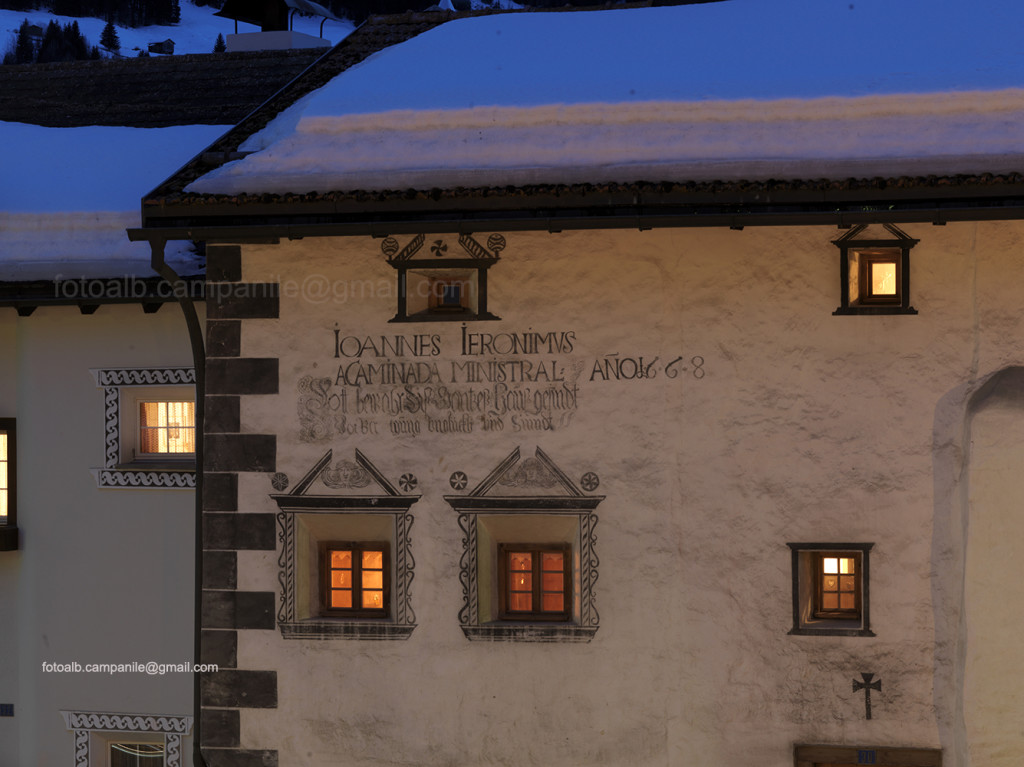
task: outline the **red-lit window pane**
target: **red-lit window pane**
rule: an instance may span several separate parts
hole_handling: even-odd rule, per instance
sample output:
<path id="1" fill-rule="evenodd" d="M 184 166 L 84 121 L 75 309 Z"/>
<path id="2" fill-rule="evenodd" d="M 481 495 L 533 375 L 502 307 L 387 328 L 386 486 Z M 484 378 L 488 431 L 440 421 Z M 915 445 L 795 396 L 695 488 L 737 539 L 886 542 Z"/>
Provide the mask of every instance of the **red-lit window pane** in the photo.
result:
<path id="1" fill-rule="evenodd" d="M 324 587 L 326 591 L 324 603 L 328 611 L 348 611 L 352 616 L 382 617 L 387 614 L 388 567 L 387 546 L 383 544 L 350 543 L 346 544 L 322 544 L 322 558 L 325 570 Z"/>
<path id="2" fill-rule="evenodd" d="M 568 620 L 569 616 L 570 601 L 567 593 L 567 569 L 570 559 L 567 549 L 528 549 L 515 545 L 501 545 L 500 550 L 504 569 L 502 576 L 503 616 L 512 619 Z"/>

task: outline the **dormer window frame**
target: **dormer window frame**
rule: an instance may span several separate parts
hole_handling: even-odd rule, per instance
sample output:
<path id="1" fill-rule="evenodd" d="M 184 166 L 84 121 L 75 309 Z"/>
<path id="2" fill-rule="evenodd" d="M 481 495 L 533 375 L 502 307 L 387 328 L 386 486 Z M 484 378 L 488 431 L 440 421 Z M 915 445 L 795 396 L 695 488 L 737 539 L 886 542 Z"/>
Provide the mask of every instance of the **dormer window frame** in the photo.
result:
<path id="1" fill-rule="evenodd" d="M 861 238 L 869 225 L 863 224 L 854 227 L 832 243 L 840 250 L 839 268 L 840 276 L 840 305 L 832 315 L 877 315 L 918 314 L 917 310 L 910 305 L 910 250 L 920 241 L 909 236 L 893 224 L 882 224 L 883 228 L 890 234 L 892 238 Z M 892 265 L 894 269 L 895 284 L 892 291 L 875 289 L 873 271 L 876 265 Z"/>

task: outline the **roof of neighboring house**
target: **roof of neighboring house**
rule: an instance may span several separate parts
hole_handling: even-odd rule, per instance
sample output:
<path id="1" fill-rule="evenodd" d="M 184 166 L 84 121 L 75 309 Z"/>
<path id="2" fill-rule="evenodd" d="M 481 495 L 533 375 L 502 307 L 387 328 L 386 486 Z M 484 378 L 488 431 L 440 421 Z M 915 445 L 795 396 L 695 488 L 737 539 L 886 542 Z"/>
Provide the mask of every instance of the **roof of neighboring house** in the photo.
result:
<path id="1" fill-rule="evenodd" d="M 356 68 L 333 65 L 344 52 L 343 42 L 288 90 L 288 95 L 267 104 L 143 201 L 144 226 L 164 229 L 205 227 L 204 236 L 236 236 L 257 226 L 267 236 L 452 229 L 678 225 L 737 225 L 822 221 L 855 223 L 862 214 L 899 221 L 1024 216 L 1024 135 L 1015 128 L 1024 122 L 1024 65 L 1015 36 L 1024 8 L 1008 0 L 943 5 L 940 12 L 927 0 L 903 0 L 898 7 L 885 0 L 780 0 L 731 0 L 693 6 L 604 9 L 600 13 L 459 15 L 425 14 L 372 20 L 367 32 L 394 28 L 396 43 Z"/>
<path id="2" fill-rule="evenodd" d="M 94 125 L 153 128 L 180 125 L 229 125 L 236 124 L 322 56 L 323 49 L 197 54 L 168 57 L 146 57 L 0 66 L 0 120 L 54 127 L 72 127 Z"/>

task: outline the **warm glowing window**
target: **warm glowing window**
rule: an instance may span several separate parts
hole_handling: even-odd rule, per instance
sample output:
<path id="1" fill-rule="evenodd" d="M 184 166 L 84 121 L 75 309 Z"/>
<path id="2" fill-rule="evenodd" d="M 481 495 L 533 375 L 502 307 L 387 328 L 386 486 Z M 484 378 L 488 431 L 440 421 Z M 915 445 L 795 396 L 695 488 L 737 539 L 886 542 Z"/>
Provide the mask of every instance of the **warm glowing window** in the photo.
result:
<path id="1" fill-rule="evenodd" d="M 856 305 L 887 304 L 899 304 L 901 300 L 901 252 L 897 249 L 879 249 L 868 251 L 855 251 L 851 256 L 851 268 L 856 270 L 856 275 L 851 275 L 851 302 Z"/>
<path id="2" fill-rule="evenodd" d="M 511 544 L 503 544 L 500 548 L 502 572 L 501 584 L 503 608 L 502 617 L 506 619 L 545 619 L 568 620 L 571 606 L 571 592 L 569 574 L 571 551 L 565 547 L 542 548 Z"/>
<path id="3" fill-rule="evenodd" d="M 134 743 L 112 742 L 109 746 L 109 761 L 110 767 L 155 767 L 164 765 L 165 749 L 163 743 Z"/>
<path id="4" fill-rule="evenodd" d="M 835 555 L 829 553 L 818 556 L 818 595 L 816 617 L 859 618 L 859 571 L 856 554 Z"/>
<path id="5" fill-rule="evenodd" d="M 369 617 L 384 617 L 388 614 L 390 570 L 387 544 L 380 542 L 328 543 L 322 546 L 322 562 L 324 574 L 323 595 L 323 607 L 326 614 L 362 615 Z"/>
<path id="6" fill-rule="evenodd" d="M 793 628 L 789 633 L 798 635 L 875 636 L 870 628 L 869 601 L 869 558 L 873 543 L 788 543 L 792 553 L 793 581 Z"/>
<path id="7" fill-rule="evenodd" d="M 9 439 L 7 431 L 0 431 L 0 524 L 6 524 L 9 516 L 9 497 L 10 491 L 9 478 L 9 468 L 10 464 L 9 453 Z"/>
<path id="8" fill-rule="evenodd" d="M 193 401 L 139 401 L 139 454 L 143 456 L 170 454 L 190 454 L 195 452 L 195 407 Z"/>

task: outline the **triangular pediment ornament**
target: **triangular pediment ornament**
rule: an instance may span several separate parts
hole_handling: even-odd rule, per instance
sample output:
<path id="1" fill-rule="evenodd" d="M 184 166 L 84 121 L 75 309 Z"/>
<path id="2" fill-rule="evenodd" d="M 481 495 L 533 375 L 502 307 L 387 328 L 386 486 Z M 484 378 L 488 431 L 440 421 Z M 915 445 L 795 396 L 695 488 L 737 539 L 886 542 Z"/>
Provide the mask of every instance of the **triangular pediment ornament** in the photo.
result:
<path id="1" fill-rule="evenodd" d="M 498 261 L 507 244 L 504 236 L 497 233 L 489 235 L 484 246 L 470 234 L 463 233 L 458 235 L 456 243 L 449 243 L 448 239 L 441 237 L 433 237 L 429 242 L 424 234 L 418 234 L 403 245 L 397 238 L 389 236 L 384 238 L 381 244 L 381 250 L 391 264 L 423 264 L 443 266 L 450 261 L 464 261 L 477 262 L 481 265 Z"/>
<path id="2" fill-rule="evenodd" d="M 333 450 L 329 449 L 289 491 L 271 495 L 282 510 L 304 510 L 366 507 L 383 510 L 409 507 L 421 496 L 404 494 L 357 448 L 354 452 L 354 460 L 343 458 L 334 461 Z M 401 476 L 399 484 L 403 490 L 411 491 L 419 484 L 414 475 L 406 473 Z M 270 480 L 276 490 L 285 491 L 289 483 L 287 476 L 276 472 Z"/>
<path id="3" fill-rule="evenodd" d="M 484 479 L 464 496 L 446 496 L 446 500 L 456 508 L 496 509 L 506 507 L 513 509 L 523 507 L 555 509 L 594 509 L 604 496 L 587 495 L 579 486 L 590 492 L 597 489 L 600 481 L 594 472 L 585 472 L 578 486 L 539 446 L 532 456 L 524 457 L 518 447 L 486 475 Z M 458 470 L 450 477 L 452 489 L 458 490 L 468 486 L 468 475 Z"/>
<path id="4" fill-rule="evenodd" d="M 912 238 L 898 227 L 891 223 L 879 224 L 860 224 L 853 226 L 841 236 L 832 242 L 839 247 L 869 242 L 874 243 L 885 243 L 896 246 L 912 247 L 920 241 Z"/>

